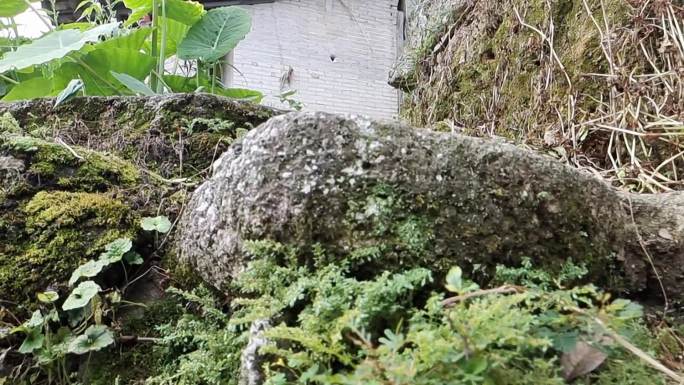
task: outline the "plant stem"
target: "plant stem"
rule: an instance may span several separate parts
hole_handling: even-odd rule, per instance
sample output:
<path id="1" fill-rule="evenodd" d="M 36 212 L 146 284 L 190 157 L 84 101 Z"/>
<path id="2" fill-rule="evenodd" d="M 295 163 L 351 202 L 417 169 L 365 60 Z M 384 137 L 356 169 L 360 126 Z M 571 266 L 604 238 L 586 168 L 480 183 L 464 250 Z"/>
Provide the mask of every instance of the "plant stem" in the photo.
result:
<path id="1" fill-rule="evenodd" d="M 493 294 L 511 294 L 520 293 L 526 290 L 524 288 L 510 285 L 506 285 L 496 288 L 476 291 L 453 297 L 448 298 L 442 301 L 442 305 L 446 308 L 453 307 L 457 303 L 461 302 L 470 298 L 478 297 Z"/>
<path id="2" fill-rule="evenodd" d="M 160 43 L 157 72 L 159 77 L 163 76 L 165 69 L 165 56 L 166 46 L 167 30 L 166 7 L 166 0 L 161 0 L 161 12 L 162 16 L 161 23 L 161 30 Z M 154 92 L 162 93 L 162 86 L 160 81 L 157 81 L 157 87 Z"/>
<path id="3" fill-rule="evenodd" d="M 212 70 L 211 77 L 212 81 L 211 86 L 211 93 L 214 94 L 215 92 L 215 85 L 217 73 L 216 75 L 217 64 L 215 62 L 212 66 Z"/>
<path id="4" fill-rule="evenodd" d="M 17 81 L 4 75 L 0 74 L 0 78 L 12 84 L 17 85 L 21 83 Z"/>
<path id="5" fill-rule="evenodd" d="M 51 16 L 53 20 L 54 25 L 56 28 L 59 24 L 58 15 L 59 17 L 58 12 L 56 6 L 56 0 L 50 0 L 51 6 Z"/>
<path id="6" fill-rule="evenodd" d="M 95 77 L 99 80 L 103 82 L 106 86 L 110 87 L 113 91 L 117 91 L 117 87 L 115 86 L 105 78 L 98 73 L 80 58 L 76 57 L 72 57 L 75 61 L 89 72 Z"/>
<path id="7" fill-rule="evenodd" d="M 158 41 L 159 33 L 158 29 L 159 25 L 158 18 L 158 7 L 157 0 L 152 0 L 152 33 L 151 56 L 156 60 L 154 69 L 159 67 L 158 47 Z M 156 91 L 158 88 L 158 79 L 152 75 L 150 78 L 150 88 Z"/>
<path id="8" fill-rule="evenodd" d="M 11 26 L 12 28 L 14 33 L 15 39 L 15 46 L 13 50 L 17 50 L 18 48 L 20 35 L 19 34 L 16 21 L 14 17 L 12 17 L 10 18 Z"/>

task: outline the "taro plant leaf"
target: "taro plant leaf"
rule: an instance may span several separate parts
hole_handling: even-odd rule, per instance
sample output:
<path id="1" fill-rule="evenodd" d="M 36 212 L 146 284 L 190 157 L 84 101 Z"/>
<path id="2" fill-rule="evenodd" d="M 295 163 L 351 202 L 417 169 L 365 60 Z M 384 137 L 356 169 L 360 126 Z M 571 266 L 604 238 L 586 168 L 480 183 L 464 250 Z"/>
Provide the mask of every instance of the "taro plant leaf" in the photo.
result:
<path id="1" fill-rule="evenodd" d="M 119 48 L 96 49 L 88 53 L 78 62 L 68 62 L 61 65 L 55 72 L 55 77 L 63 79 L 69 79 L 77 77 L 81 78 L 84 82 L 87 95 L 99 95 L 103 96 L 116 95 L 128 92 L 126 87 L 119 82 L 111 73 L 112 71 L 118 73 L 125 73 L 138 80 L 144 80 L 154 66 L 154 59 L 150 56 L 135 50 Z"/>
<path id="2" fill-rule="evenodd" d="M 165 0 L 165 10 L 167 17 L 190 26 L 200 20 L 205 11 L 202 4 L 194 1 L 176 0 Z M 133 11 L 126 21 L 126 25 L 130 26 L 141 19 L 145 16 L 152 13 L 153 4 L 153 0 L 124 0 L 123 2 L 126 7 Z"/>
<path id="3" fill-rule="evenodd" d="M 88 22 L 75 22 L 71 23 L 61 24 L 57 27 L 58 30 L 75 29 L 83 32 L 88 30 L 92 28 L 93 24 Z"/>
<path id="4" fill-rule="evenodd" d="M 246 100 L 251 101 L 255 103 L 260 103 L 263 98 L 263 94 L 258 91 L 248 89 L 234 88 L 223 88 L 215 91 L 213 93 L 233 99 L 242 100 Z M 207 90 L 211 92 L 211 89 Z"/>
<path id="5" fill-rule="evenodd" d="M 101 272 L 104 267 L 108 265 L 107 261 L 99 260 L 91 260 L 81 265 L 76 269 L 73 272 L 68 282 L 69 285 L 73 285 L 82 277 L 88 277 L 88 278 L 97 276 Z"/>
<path id="6" fill-rule="evenodd" d="M 111 75 L 115 78 L 129 90 L 137 95 L 151 96 L 157 94 L 143 82 L 127 74 L 119 73 L 110 70 Z"/>
<path id="7" fill-rule="evenodd" d="M 58 95 L 53 106 L 56 107 L 64 102 L 69 100 L 74 97 L 77 93 L 83 89 L 84 84 L 81 79 L 72 79 L 62 91 Z"/>
<path id="8" fill-rule="evenodd" d="M 162 36 L 162 34 L 157 34 L 157 42 L 158 46 L 161 46 L 161 41 L 163 37 L 165 37 L 166 46 L 165 55 L 168 58 L 176 54 L 177 47 L 185 37 L 190 27 L 187 25 L 177 21 L 167 18 L 159 17 L 160 23 L 164 23 L 166 27 L 166 35 Z M 152 52 L 151 45 L 152 42 L 149 38 L 145 43 L 143 49 L 148 53 Z"/>
<path id="9" fill-rule="evenodd" d="M 568 382 L 592 372 L 602 364 L 606 360 L 607 356 L 604 352 L 584 341 L 579 341 L 572 350 L 563 354 L 561 358 L 561 362 L 564 377 Z"/>
<path id="10" fill-rule="evenodd" d="M 165 216 L 159 216 L 155 217 L 146 217 L 141 220 L 141 227 L 146 231 L 156 231 L 160 233 L 166 233 L 170 230 L 172 225 L 169 219 Z"/>
<path id="11" fill-rule="evenodd" d="M 135 252 L 128 252 L 123 257 L 126 263 L 130 265 L 140 265 L 144 263 L 144 261 L 142 257 L 139 253 Z"/>
<path id="12" fill-rule="evenodd" d="M 28 4 L 23 0 L 0 0 L 0 17 L 4 17 L 9 18 L 18 15 L 23 12 L 28 8 Z"/>
<path id="13" fill-rule="evenodd" d="M 85 307 L 94 296 L 98 294 L 101 289 L 99 285 L 92 281 L 84 281 L 79 284 L 71 293 L 62 305 L 62 309 L 66 311 Z"/>
<path id="14" fill-rule="evenodd" d="M 201 20 L 191 27 L 186 36 L 177 49 L 178 57 L 187 60 L 196 59 L 211 63 L 216 62 L 235 48 L 240 40 L 246 36 L 251 27 L 251 17 L 247 11 L 238 7 L 224 7 L 211 10 L 204 15 Z"/>
<path id="15" fill-rule="evenodd" d="M 52 303 L 58 300 L 59 299 L 59 295 L 57 292 L 53 291 L 44 291 L 46 292 L 41 292 L 37 293 L 37 297 L 40 302 L 45 303 Z"/>
<path id="16" fill-rule="evenodd" d="M 118 262 L 122 259 L 124 255 L 132 249 L 132 240 L 125 238 L 121 238 L 112 242 L 105 246 L 106 251 L 100 255 L 100 260 L 109 264 Z"/>
<path id="17" fill-rule="evenodd" d="M 24 354 L 28 354 L 33 352 L 43 346 L 44 338 L 40 328 L 32 328 L 27 331 L 27 334 L 21 346 L 19 347 L 18 352 Z"/>
<path id="18" fill-rule="evenodd" d="M 164 81 L 173 92 L 184 93 L 189 93 L 196 92 L 200 88 L 205 92 L 212 92 L 211 80 L 204 76 L 192 77 L 193 78 L 176 75 L 168 75 L 163 77 Z M 261 92 L 253 90 L 234 88 L 224 88 L 220 82 L 217 82 L 213 88 L 213 93 L 219 95 L 234 99 L 251 101 L 256 103 L 260 103 L 264 96 Z"/>
<path id="19" fill-rule="evenodd" d="M 38 77 L 23 81 L 19 84 L 13 87 L 2 99 L 2 101 L 29 100 L 30 99 L 52 96 L 57 93 L 54 91 L 55 79 L 44 78 L 42 77 Z"/>
<path id="20" fill-rule="evenodd" d="M 68 352 L 79 355 L 94 351 L 100 350 L 114 343 L 114 336 L 110 329 L 104 325 L 92 325 L 86 329 L 84 333 L 71 341 L 68 348 Z"/>
<path id="21" fill-rule="evenodd" d="M 83 32 L 73 29 L 54 31 L 36 40 L 29 44 L 19 46 L 16 51 L 8 52 L 0 61 L 0 74 L 11 69 L 20 69 L 35 65 L 43 64 L 52 60 L 62 58 L 73 51 L 79 50 L 87 43 L 99 40 L 100 36 L 111 34 L 118 27 L 118 23 L 104 24 Z"/>
<path id="22" fill-rule="evenodd" d="M 152 32 L 152 28 L 148 27 L 136 29 L 126 34 L 109 39 L 94 45 L 94 49 L 124 49 L 137 51 L 141 49 Z"/>
<path id="23" fill-rule="evenodd" d="M 463 287 L 462 270 L 460 267 L 456 266 L 450 269 L 447 275 L 446 280 L 446 288 L 448 291 L 457 293 L 461 291 Z"/>

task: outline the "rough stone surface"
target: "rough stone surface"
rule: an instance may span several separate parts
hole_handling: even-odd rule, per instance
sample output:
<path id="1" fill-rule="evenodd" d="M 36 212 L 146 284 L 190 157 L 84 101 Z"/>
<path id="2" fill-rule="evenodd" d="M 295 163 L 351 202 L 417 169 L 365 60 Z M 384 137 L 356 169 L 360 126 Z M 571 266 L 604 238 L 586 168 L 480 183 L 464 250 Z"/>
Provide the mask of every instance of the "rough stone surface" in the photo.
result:
<path id="1" fill-rule="evenodd" d="M 298 113 L 273 118 L 232 146 L 214 165 L 214 176 L 196 190 L 182 218 L 181 258 L 195 266 L 207 281 L 223 288 L 247 265 L 249 257 L 244 248 L 246 240 L 268 239 L 303 247 L 318 243 L 337 256 L 357 259 L 365 268 L 423 264 L 439 271 L 454 264 L 491 266 L 496 263 L 515 263 L 528 256 L 538 265 L 555 270 L 568 258 L 588 265 L 591 281 L 614 289 L 640 291 L 652 287 L 653 281 L 636 238 L 625 204 L 627 197 L 599 180 L 553 160 L 505 143 L 415 129 L 397 123 L 377 122 L 358 117 Z M 681 259 L 682 199 L 675 195 L 671 200 L 676 212 L 649 202 L 651 197 L 634 195 L 635 216 L 645 242 L 663 246 L 653 258 L 665 255 L 674 260 Z M 667 270 L 673 284 L 667 289 L 677 296 L 683 286 L 675 281 L 680 272 Z M 662 239 L 657 232 L 663 225 L 672 236 L 673 240 Z"/>
<path id="2" fill-rule="evenodd" d="M 247 345 L 242 352 L 241 359 L 240 376 L 239 385 L 260 385 L 264 383 L 264 375 L 262 366 L 265 361 L 265 357 L 259 354 L 259 349 L 267 345 L 269 341 L 264 335 L 264 332 L 272 327 L 270 320 L 257 320 L 252 323 L 249 332 L 249 339 Z"/>

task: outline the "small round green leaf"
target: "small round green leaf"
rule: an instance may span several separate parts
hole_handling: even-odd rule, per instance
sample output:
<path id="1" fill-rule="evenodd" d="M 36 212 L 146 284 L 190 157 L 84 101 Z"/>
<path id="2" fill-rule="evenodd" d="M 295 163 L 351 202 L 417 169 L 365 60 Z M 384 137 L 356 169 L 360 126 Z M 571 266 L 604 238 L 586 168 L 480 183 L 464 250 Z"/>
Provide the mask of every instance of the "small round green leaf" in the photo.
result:
<path id="1" fill-rule="evenodd" d="M 100 273 L 104 267 L 108 265 L 107 261 L 99 260 L 91 260 L 78 267 L 72 274 L 69 280 L 69 285 L 73 285 L 82 277 L 94 277 Z"/>
<path id="2" fill-rule="evenodd" d="M 124 255 L 132 249 L 132 240 L 125 238 L 121 238 L 112 242 L 105 246 L 105 252 L 101 254 L 99 259 L 109 264 L 118 262 L 122 259 Z"/>
<path id="3" fill-rule="evenodd" d="M 94 296 L 98 294 L 101 289 L 99 285 L 92 281 L 86 281 L 80 283 L 71 293 L 62 305 L 62 309 L 66 311 L 85 307 Z"/>
<path id="4" fill-rule="evenodd" d="M 73 339 L 69 345 L 68 352 L 75 354 L 84 354 L 93 351 L 97 351 L 114 343 L 113 333 L 105 325 L 91 325 L 83 334 Z"/>
<path id="5" fill-rule="evenodd" d="M 172 225 L 169 219 L 165 216 L 158 216 L 156 217 L 146 217 L 141 220 L 141 226 L 144 230 L 149 231 L 156 231 L 160 233 L 166 233 L 170 230 Z"/>
<path id="6" fill-rule="evenodd" d="M 40 302 L 47 303 L 52 303 L 58 300 L 59 299 L 59 295 L 57 292 L 53 291 L 48 291 L 44 292 L 38 292 L 37 297 Z"/>
<path id="7" fill-rule="evenodd" d="M 37 310 L 32 313 L 32 316 L 30 320 L 26 322 L 25 326 L 28 328 L 39 328 L 43 326 L 44 322 L 44 318 L 41 313 L 40 310 Z"/>
<path id="8" fill-rule="evenodd" d="M 43 345 L 44 340 L 44 336 L 41 332 L 41 328 L 35 328 L 29 330 L 25 339 L 20 347 L 19 346 L 18 352 L 24 354 L 28 354 L 33 352 L 38 349 L 40 349 Z"/>

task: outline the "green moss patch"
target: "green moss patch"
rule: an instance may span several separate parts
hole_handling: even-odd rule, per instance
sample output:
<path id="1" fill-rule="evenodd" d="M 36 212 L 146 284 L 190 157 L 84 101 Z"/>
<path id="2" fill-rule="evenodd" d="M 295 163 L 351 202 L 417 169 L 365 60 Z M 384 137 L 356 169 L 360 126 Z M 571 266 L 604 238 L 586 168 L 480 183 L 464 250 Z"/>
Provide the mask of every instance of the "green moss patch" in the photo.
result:
<path id="1" fill-rule="evenodd" d="M 88 258 L 96 258 L 106 244 L 120 237 L 135 237 L 136 217 L 127 205 L 102 193 L 65 192 L 60 191 L 52 192 L 43 191 L 36 194 L 24 207 L 18 208 L 18 212 L 3 215 L 14 219 L 11 235 L 0 236 L 6 243 L 0 250 L 0 292 L 6 298 L 18 301 L 31 300 L 37 292 L 45 290 L 49 285 L 62 285 L 77 266 Z"/>

